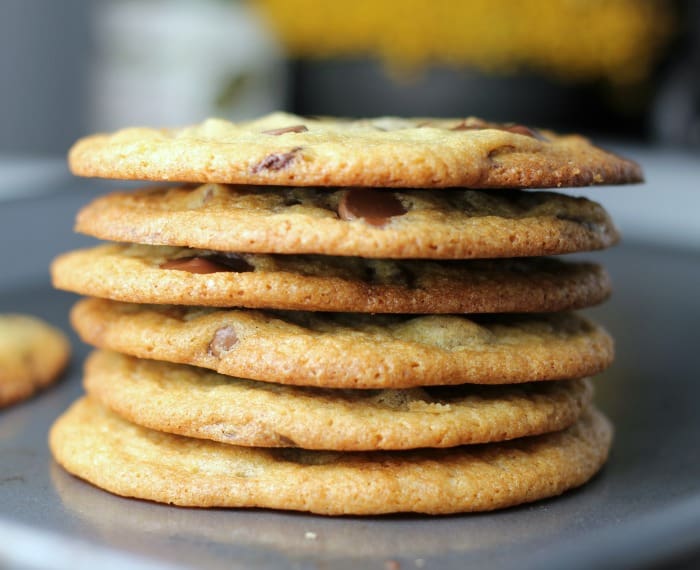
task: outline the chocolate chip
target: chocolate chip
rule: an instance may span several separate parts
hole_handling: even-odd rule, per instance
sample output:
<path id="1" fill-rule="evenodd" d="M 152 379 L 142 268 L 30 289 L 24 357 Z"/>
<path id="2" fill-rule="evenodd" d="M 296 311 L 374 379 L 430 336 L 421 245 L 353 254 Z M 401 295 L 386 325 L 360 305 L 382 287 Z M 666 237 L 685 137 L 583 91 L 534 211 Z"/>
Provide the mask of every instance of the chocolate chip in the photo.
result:
<path id="1" fill-rule="evenodd" d="M 338 207 L 338 216 L 344 220 L 352 220 L 361 218 L 370 225 L 381 227 L 388 223 L 391 217 L 399 216 L 404 214 L 408 211 L 393 193 L 371 189 L 353 188 L 344 193 Z"/>
<path id="2" fill-rule="evenodd" d="M 293 439 L 283 435 L 275 432 L 277 438 L 278 446 L 286 448 L 298 448 L 299 446 Z"/>
<path id="3" fill-rule="evenodd" d="M 492 123 L 478 119 L 466 119 L 449 130 L 455 131 L 495 129 L 531 137 L 543 141 L 548 141 L 549 139 L 543 135 L 538 130 L 517 124 L 508 124 Z"/>
<path id="4" fill-rule="evenodd" d="M 276 171 L 285 168 L 289 163 L 293 161 L 297 154 L 301 149 L 301 147 L 296 147 L 289 151 L 282 153 L 276 153 L 269 155 L 252 168 L 252 172 L 256 174 L 264 170 L 269 170 Z"/>
<path id="5" fill-rule="evenodd" d="M 163 269 L 186 271 L 190 273 L 203 274 L 208 274 L 222 272 L 247 272 L 254 271 L 254 267 L 247 262 L 244 258 L 235 254 L 214 254 L 214 255 L 186 257 L 167 261 L 158 266 Z"/>
<path id="6" fill-rule="evenodd" d="M 515 124 L 517 125 L 505 126 L 500 127 L 500 130 L 531 137 L 542 141 L 547 141 L 548 139 L 535 129 L 532 129 L 523 125 L 519 125 Z"/>
<path id="7" fill-rule="evenodd" d="M 204 257 L 194 256 L 196 257 L 187 257 L 170 260 L 160 264 L 160 268 L 164 269 L 173 270 L 186 271 L 190 273 L 203 274 L 207 274 L 219 272 L 228 271 L 228 269 Z"/>
<path id="8" fill-rule="evenodd" d="M 255 267 L 251 264 L 242 256 L 234 253 L 223 253 L 219 254 L 215 254 L 207 257 L 216 263 L 227 268 L 230 271 L 241 273 L 246 272 L 251 272 L 255 270 Z"/>
<path id="9" fill-rule="evenodd" d="M 276 136 L 288 133 L 296 133 L 307 132 L 308 130 L 305 125 L 300 124 L 298 125 L 281 128 L 262 131 L 263 134 L 274 135 Z"/>
<path id="10" fill-rule="evenodd" d="M 235 330 L 231 325 L 227 325 L 217 330 L 208 346 L 208 353 L 216 357 L 220 357 L 225 352 L 233 348 L 238 342 L 238 338 Z"/>

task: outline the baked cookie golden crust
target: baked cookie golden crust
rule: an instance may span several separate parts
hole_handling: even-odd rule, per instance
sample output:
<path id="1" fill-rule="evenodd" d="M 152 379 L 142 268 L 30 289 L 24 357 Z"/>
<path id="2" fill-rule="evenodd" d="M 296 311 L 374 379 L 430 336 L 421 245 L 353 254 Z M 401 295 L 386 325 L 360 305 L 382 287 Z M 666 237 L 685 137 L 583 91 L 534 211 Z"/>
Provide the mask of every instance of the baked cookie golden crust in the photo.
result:
<path id="1" fill-rule="evenodd" d="M 291 449 L 248 448 L 166 434 L 131 424 L 92 401 L 84 399 L 74 404 L 51 428 L 49 442 L 54 457 L 67 471 L 115 494 L 183 506 L 210 507 L 259 507 L 313 512 L 328 515 L 372 515 L 397 512 L 414 512 L 434 514 L 493 510 L 553 496 L 584 483 L 596 473 L 606 460 L 612 437 L 611 425 L 598 411 L 590 410 L 573 426 L 563 431 L 496 444 L 410 451 L 345 453 Z"/>
<path id="2" fill-rule="evenodd" d="M 613 222 L 601 206 L 589 200 L 550 192 L 497 191 L 449 189 L 437 193 L 423 190 L 335 189 L 206 185 L 155 188 L 110 194 L 97 199 L 82 209 L 77 216 L 76 230 L 110 241 L 194 247 L 222 251 L 264 253 L 315 254 L 385 258 L 460 259 L 552 255 L 605 248 L 617 242 L 619 237 Z"/>
<path id="3" fill-rule="evenodd" d="M 643 178 L 638 164 L 595 147 L 581 136 L 560 136 L 548 131 L 539 132 L 522 126 L 490 123 L 474 118 L 448 120 L 383 118 L 362 120 L 314 119 L 281 113 L 274 113 L 257 120 L 235 124 L 224 120 L 212 119 L 191 127 L 179 129 L 128 128 L 112 134 L 98 134 L 79 140 L 69 152 L 69 166 L 76 175 L 122 179 L 304 186 L 416 187 L 523 188 L 565 187 L 638 182 Z"/>
<path id="4" fill-rule="evenodd" d="M 295 387 L 229 377 L 199 368 L 135 358 L 112 352 L 96 351 L 87 359 L 84 378 L 85 389 L 91 397 L 133 423 L 159 431 L 242 446 L 279 447 L 343 451 L 412 449 L 426 447 L 438 448 L 506 440 L 560 430 L 572 425 L 591 401 L 592 388 L 588 379 L 505 386 L 479 386 L 473 385 L 395 390 L 347 390 Z"/>
<path id="5" fill-rule="evenodd" d="M 162 246 L 108 244 L 67 253 L 54 260 L 51 271 L 54 287 L 86 295 L 128 302 L 185 305 L 383 313 L 474 313 L 497 312 L 547 312 L 581 308 L 602 302 L 610 293 L 610 281 L 602 267 L 587 263 L 572 263 L 546 258 L 452 261 L 390 260 L 321 256 L 295 256 L 252 254 L 233 255 L 217 252 Z"/>
<path id="6" fill-rule="evenodd" d="M 176 306 L 136 305 L 98 299 L 83 299 L 76 304 L 71 313 L 72 323 L 84 341 L 95 346 L 139 357 L 193 365 L 215 370 L 226 375 L 284 384 L 333 388 L 400 388 L 468 383 L 502 384 L 584 377 L 599 373 L 612 362 L 613 342 L 603 329 L 573 313 L 534 315 L 443 316 L 371 315 L 342 313 L 268 312 L 245 310 L 221 310 Z"/>
<path id="7" fill-rule="evenodd" d="M 0 407 L 4 407 L 29 397 L 37 391 L 55 381 L 65 367 L 70 357 L 70 346 L 66 337 L 61 331 L 39 319 L 28 315 L 10 314 L 1 314 L 0 319 Z"/>

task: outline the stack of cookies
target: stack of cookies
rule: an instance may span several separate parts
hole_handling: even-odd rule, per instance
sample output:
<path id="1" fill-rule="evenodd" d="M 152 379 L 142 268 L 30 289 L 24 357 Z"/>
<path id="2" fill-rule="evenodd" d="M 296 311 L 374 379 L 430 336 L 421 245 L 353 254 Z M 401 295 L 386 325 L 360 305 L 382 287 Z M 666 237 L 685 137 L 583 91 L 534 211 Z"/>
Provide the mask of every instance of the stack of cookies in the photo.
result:
<path id="1" fill-rule="evenodd" d="M 592 478 L 607 458 L 612 430 L 607 420 L 591 406 L 591 377 L 612 363 L 614 343 L 601 327 L 571 311 L 603 302 L 611 292 L 607 273 L 595 264 L 544 257 L 609 247 L 619 238 L 608 214 L 595 202 L 550 192 L 523 189 L 637 182 L 642 178 L 638 165 L 594 147 L 583 138 L 478 120 L 406 120 L 393 118 L 353 121 L 305 118 L 278 113 L 240 125 L 214 119 L 183 130 L 130 129 L 80 140 L 70 152 L 70 166 L 77 175 L 187 183 L 110 194 L 96 199 L 77 215 L 77 230 L 111 243 L 62 255 L 51 266 L 55 286 L 89 296 L 74 307 L 71 321 L 83 339 L 99 349 L 87 359 L 84 382 L 87 394 L 58 419 L 49 436 L 53 455 L 70 472 L 116 494 L 187 506 L 262 507 L 331 514 L 446 513 L 496 509 L 555 495 Z"/>

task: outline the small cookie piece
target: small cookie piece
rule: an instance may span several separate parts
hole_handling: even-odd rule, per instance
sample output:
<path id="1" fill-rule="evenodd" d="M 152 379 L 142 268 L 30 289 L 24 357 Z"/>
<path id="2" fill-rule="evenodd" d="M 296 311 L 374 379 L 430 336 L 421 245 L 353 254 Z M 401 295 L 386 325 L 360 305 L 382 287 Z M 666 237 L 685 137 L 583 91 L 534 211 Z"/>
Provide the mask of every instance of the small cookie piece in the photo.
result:
<path id="1" fill-rule="evenodd" d="M 112 134 L 98 134 L 79 140 L 69 151 L 69 166 L 76 175 L 126 179 L 247 184 L 313 186 L 410 187 L 530 188 L 584 186 L 594 184 L 617 184 L 642 181 L 642 174 L 638 164 L 593 146 L 588 140 L 578 136 L 560 136 L 548 131 L 539 132 L 522 126 L 491 123 L 478 119 L 411 119 L 383 118 L 359 120 L 314 119 L 281 113 L 274 113 L 254 121 L 237 123 L 214 119 L 183 129 L 128 128 Z"/>
<path id="2" fill-rule="evenodd" d="M 461 259 L 551 255 L 606 248 L 617 242 L 620 237 L 610 217 L 600 205 L 589 200 L 550 192 L 495 191 L 452 189 L 436 192 L 423 190 L 339 189 L 260 187 L 207 184 L 191 187 L 154 188 L 110 194 L 96 199 L 79 212 L 76 223 L 77 231 L 111 241 L 191 247 L 232 252 L 335 255 L 383 258 Z"/>
<path id="3" fill-rule="evenodd" d="M 333 388 L 403 388 L 467 383 L 502 384 L 584 377 L 596 374 L 606 368 L 613 359 L 613 341 L 603 329 L 572 313 L 557 313 L 540 315 L 424 316 L 295 312 L 263 312 L 247 310 L 221 310 L 176 306 L 136 305 L 98 299 L 82 299 L 71 310 L 72 324 L 85 341 L 96 346 L 139 357 L 193 365 L 215 370 L 226 375 L 284 384 Z"/>
<path id="4" fill-rule="evenodd" d="M 159 431 L 243 446 L 280 447 L 343 451 L 412 449 L 424 447 L 438 448 L 498 441 L 561 430 L 573 424 L 591 401 L 592 387 L 587 379 L 504 386 L 485 386 L 469 385 L 401 390 L 346 390 L 294 387 L 229 377 L 199 368 L 135 358 L 112 352 L 96 351 L 86 361 L 84 387 L 91 397 L 133 423 Z"/>
<path id="5" fill-rule="evenodd" d="M 29 397 L 38 390 L 52 383 L 64 369 L 70 357 L 70 345 L 65 335 L 59 330 L 35 317 L 17 314 L 1 314 L 0 319 L 0 407 L 4 407 Z"/>
<path id="6" fill-rule="evenodd" d="M 94 402 L 84 398 L 76 403 L 56 421 L 50 432 L 49 443 L 55 459 L 69 472 L 115 494 L 183 506 L 210 507 L 258 507 L 304 511 L 330 515 L 373 515 L 397 512 L 414 512 L 434 514 L 493 510 L 553 496 L 584 483 L 596 473 L 606 460 L 612 437 L 612 429 L 607 419 L 595 410 L 588 411 L 577 424 L 563 431 L 495 444 L 409 451 L 349 453 L 287 449 L 248 448 L 166 434 L 131 424 Z"/>
<path id="7" fill-rule="evenodd" d="M 602 267 L 587 263 L 571 263 L 547 258 L 453 261 L 393 260 L 373 260 L 345 257 L 248 254 L 238 255 L 176 247 L 109 244 L 66 253 L 52 263 L 53 284 L 58 288 L 86 295 L 128 302 L 184 305 L 348 312 L 404 313 L 548 312 L 581 308 L 602 302 L 610 293 L 610 280 Z"/>

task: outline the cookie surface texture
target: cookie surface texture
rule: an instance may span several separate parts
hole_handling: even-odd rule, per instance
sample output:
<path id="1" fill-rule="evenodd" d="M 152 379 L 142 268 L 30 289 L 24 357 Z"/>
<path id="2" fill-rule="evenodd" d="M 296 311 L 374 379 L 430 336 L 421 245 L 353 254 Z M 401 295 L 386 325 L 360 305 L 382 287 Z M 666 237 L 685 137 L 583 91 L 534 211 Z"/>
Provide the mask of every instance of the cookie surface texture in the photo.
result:
<path id="1" fill-rule="evenodd" d="M 37 318 L 26 315 L 12 314 L 1 314 L 0 319 L 0 407 L 4 407 L 29 397 L 37 391 L 55 381 L 65 367 L 70 356 L 70 344 L 62 332 Z"/>
<path id="2" fill-rule="evenodd" d="M 365 120 L 312 119 L 280 113 L 275 113 L 254 121 L 236 124 L 214 118 L 188 128 L 170 130 L 143 128 L 131 128 L 105 135 L 94 135 L 78 141 L 69 152 L 69 166 L 76 175 L 125 179 L 252 184 L 439 188 L 450 187 L 495 188 L 564 187 L 635 182 L 642 180 L 639 165 L 598 148 L 580 136 L 559 136 L 549 132 L 539 133 L 524 127 L 490 124 L 478 119 L 433 120 L 384 118 Z"/>
<path id="3" fill-rule="evenodd" d="M 601 206 L 589 200 L 550 192 L 492 191 L 455 189 L 433 192 L 424 190 L 336 189 L 232 186 L 207 184 L 113 193 L 96 199 L 78 213 L 76 227 L 78 231 L 106 240 L 159 245 L 174 245 L 233 252 L 315 254 L 387 258 L 459 259 L 552 255 L 605 248 L 616 243 L 619 237 L 613 222 Z"/>
<path id="4" fill-rule="evenodd" d="M 613 356 L 613 341 L 602 328 L 573 313 L 533 315 L 442 316 L 372 315 L 340 313 L 270 312 L 129 304 L 97 299 L 83 299 L 76 304 L 71 313 L 72 324 L 85 341 L 96 346 L 138 357 L 194 365 L 215 370 L 226 375 L 277 383 L 335 388 L 392 388 L 471 383 L 495 384 L 578 378 L 598 373 L 609 365 Z"/>
<path id="5" fill-rule="evenodd" d="M 342 453 L 287 449 L 247 448 L 165 434 L 131 424 L 89 400 L 83 399 L 74 404 L 51 428 L 50 446 L 56 460 L 69 472 L 115 494 L 184 506 L 215 507 L 260 507 L 304 511 L 332 515 L 365 515 L 398 512 L 416 512 L 433 514 L 493 510 L 556 495 L 584 483 L 597 472 L 606 459 L 612 435 L 610 423 L 596 411 L 587 411 L 578 423 L 564 431 L 504 443 L 436 450 Z"/>
<path id="6" fill-rule="evenodd" d="M 81 294 L 127 302 L 184 305 L 378 313 L 455 313 L 546 312 L 581 308 L 602 302 L 610 294 L 610 281 L 605 271 L 595 264 L 566 262 L 548 258 L 454 261 L 396 260 L 375 260 L 321 256 L 290 256 L 257 254 L 229 255 L 208 251 L 162 246 L 107 244 L 90 249 L 74 251 L 61 256 L 52 263 L 53 286 Z"/>
<path id="7" fill-rule="evenodd" d="M 425 447 L 446 447 L 506 440 L 564 429 L 574 423 L 591 401 L 592 387 L 587 379 L 511 386 L 481 386 L 467 385 L 442 388 L 419 388 L 404 390 L 339 390 L 294 387 L 228 377 L 198 368 L 130 357 L 111 352 L 96 351 L 87 360 L 84 381 L 86 390 L 93 398 L 133 423 L 160 431 L 243 446 L 288 447 L 342 451 L 407 449 Z"/>

